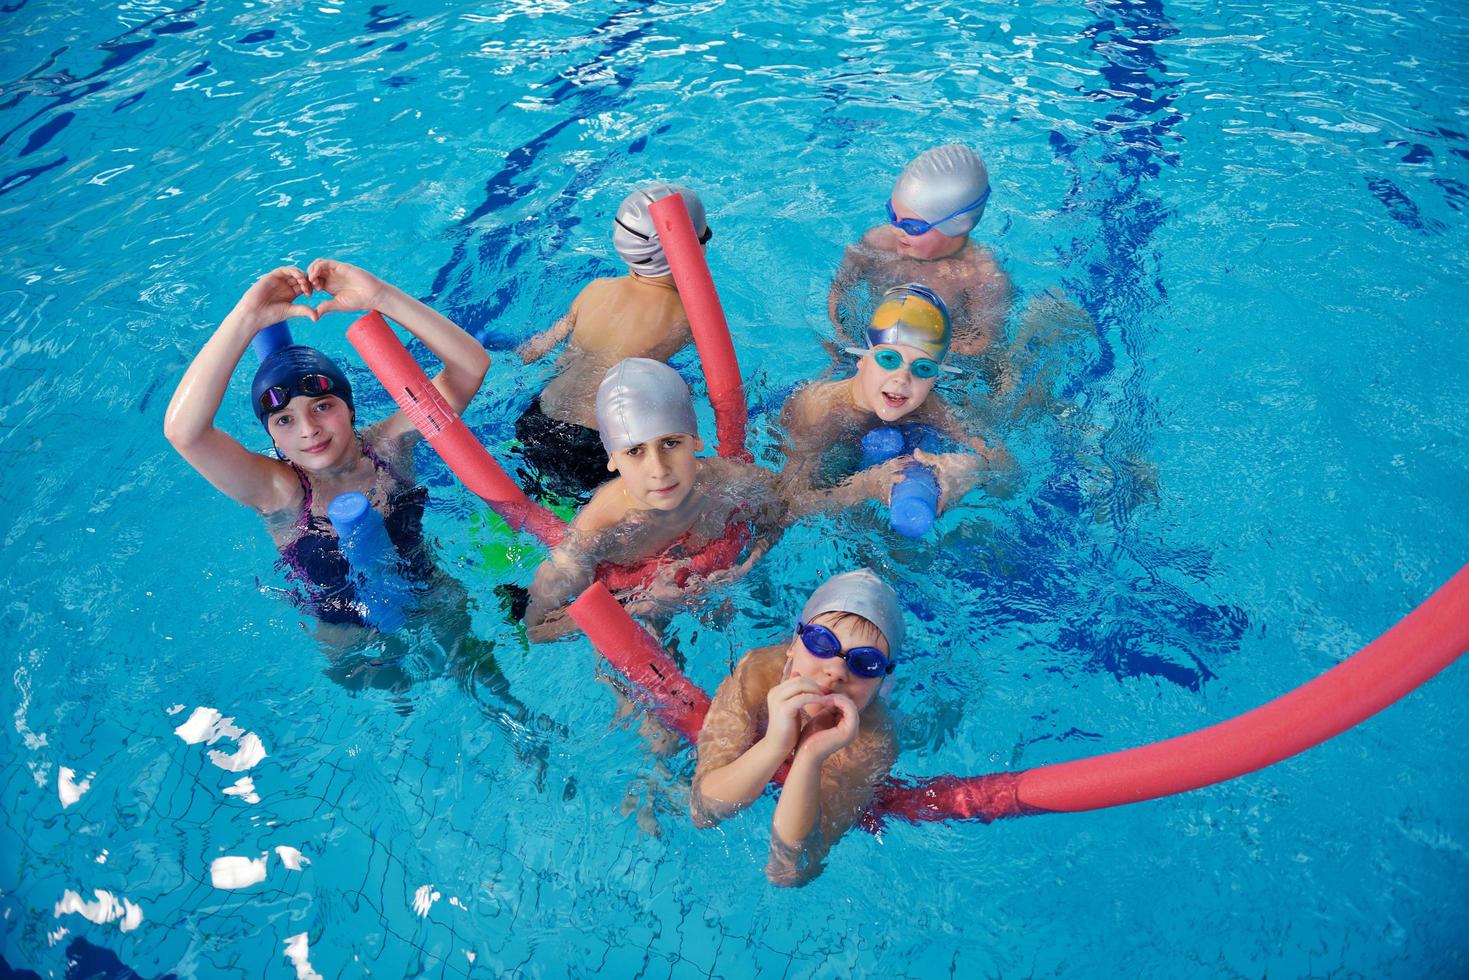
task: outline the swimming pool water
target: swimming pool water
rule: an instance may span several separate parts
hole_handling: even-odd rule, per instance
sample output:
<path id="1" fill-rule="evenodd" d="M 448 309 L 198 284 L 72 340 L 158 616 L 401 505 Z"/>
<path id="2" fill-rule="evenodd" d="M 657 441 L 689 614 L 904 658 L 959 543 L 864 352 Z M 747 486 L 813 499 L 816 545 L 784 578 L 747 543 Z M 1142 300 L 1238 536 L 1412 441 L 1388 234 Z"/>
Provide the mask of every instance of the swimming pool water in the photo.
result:
<path id="1" fill-rule="evenodd" d="M 212 491 L 161 439 L 163 409 L 184 366 L 245 287 L 270 266 L 329 254 L 359 263 L 429 301 L 487 340 L 496 362 L 466 420 L 505 461 L 516 417 L 546 378 L 502 349 L 554 320 L 590 276 L 616 273 L 607 225 L 627 186 L 655 176 L 697 187 L 718 233 L 708 252 L 747 381 L 756 454 L 771 460 L 773 411 L 791 385 L 825 370 L 825 290 L 844 246 L 881 217 L 882 198 L 906 159 L 931 144 L 965 141 L 984 152 L 996 187 L 977 237 L 995 249 L 1028 301 L 1059 288 L 1094 320 L 1038 349 L 1056 406 L 1019 413 L 1002 427 L 1026 478 L 1012 501 L 968 500 L 923 543 L 897 540 L 866 510 L 796 527 L 753 574 L 670 628 L 694 680 L 711 691 L 740 652 L 781 634 L 795 605 L 822 576 L 865 561 L 902 583 L 914 646 L 889 695 L 903 730 L 899 776 L 1012 770 L 1123 748 L 1228 718 L 1315 676 L 1394 623 L 1469 557 L 1469 415 L 1463 407 L 1469 20 L 1457 6 L 1107 2 L 1041 5 L 620 2 L 365 7 L 338 2 L 72 6 L 19 0 L 0 8 L 0 515 L 5 740 L 0 741 L 0 953 L 8 966 L 54 976 L 104 950 L 144 976 L 414 975 L 887 976 L 1451 976 L 1465 973 L 1468 788 L 1460 748 L 1469 678 L 1460 664 L 1357 730 L 1265 772 L 1183 796 L 1099 813 L 850 833 L 813 885 L 781 893 L 763 881 L 770 800 L 716 832 L 694 832 L 683 813 L 690 758 L 649 759 L 632 720 L 617 720 L 585 640 L 527 649 L 500 609 L 493 585 L 530 576 L 532 549 L 511 573 L 485 568 L 478 504 L 426 448 L 420 455 L 440 559 L 477 600 L 474 622 L 530 718 L 483 678 L 429 677 L 404 692 L 350 691 L 324 675 L 332 658 L 280 594 L 272 547 L 255 518 Z M 343 340 L 344 314 L 297 331 L 347 363 L 366 419 L 391 408 Z M 264 881 L 239 889 L 214 887 L 211 862 L 267 855 Z M 174 734 L 204 707 L 240 730 L 210 745 Z M 262 448 L 238 378 L 220 424 Z M 639 830 L 635 804 L 651 799 L 662 833 Z M 415 657 L 433 660 L 428 630 L 417 631 Z M 266 757 L 243 766 L 250 732 Z"/>

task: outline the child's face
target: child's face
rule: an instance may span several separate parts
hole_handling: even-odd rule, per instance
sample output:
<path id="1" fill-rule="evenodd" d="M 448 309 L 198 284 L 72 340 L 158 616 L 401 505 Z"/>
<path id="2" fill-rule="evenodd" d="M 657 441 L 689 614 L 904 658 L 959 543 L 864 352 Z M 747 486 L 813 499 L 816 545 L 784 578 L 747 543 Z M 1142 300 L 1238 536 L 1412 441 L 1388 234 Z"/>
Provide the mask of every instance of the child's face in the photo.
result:
<path id="1" fill-rule="evenodd" d="M 315 397 L 296 395 L 283 409 L 267 417 L 267 427 L 276 446 L 287 459 L 307 471 L 319 471 L 339 467 L 351 455 L 359 451 L 353 427 L 352 412 L 340 398 L 330 395 Z"/>
<path id="2" fill-rule="evenodd" d="M 685 501 L 693 488 L 698 462 L 695 454 L 703 449 L 702 441 L 692 434 L 674 432 L 629 448 L 615 451 L 609 459 L 608 469 L 621 475 L 624 489 L 638 508 L 662 511 L 674 511 Z"/>
<path id="3" fill-rule="evenodd" d="M 842 693 L 852 700 L 860 712 L 872 702 L 881 688 L 883 677 L 867 678 L 852 674 L 843 657 L 820 658 L 809 652 L 801 638 L 793 637 L 787 652 L 786 676 L 808 678 L 816 682 L 824 693 Z M 812 623 L 828 627 L 837 637 L 844 652 L 858 646 L 873 646 L 886 654 L 890 652 L 886 637 L 868 623 L 835 613 L 826 613 L 814 617 Z M 826 705 L 809 705 L 804 709 L 810 718 L 826 710 Z"/>
<path id="4" fill-rule="evenodd" d="M 937 378 L 920 379 L 913 375 L 910 366 L 914 360 L 930 356 L 919 348 L 901 345 L 880 345 L 861 358 L 857 365 L 856 388 L 858 406 L 871 411 L 884 422 L 892 423 L 910 414 L 923 404 L 936 383 Z M 903 365 L 891 371 L 883 368 L 874 360 L 873 352 L 886 348 L 899 352 L 903 358 Z"/>
<path id="5" fill-rule="evenodd" d="M 911 235 L 895 227 L 898 236 L 896 243 L 898 254 L 916 259 L 927 261 L 949 256 L 959 251 L 967 240 L 967 234 L 948 236 L 934 228 L 921 235 Z M 927 220 L 909 208 L 894 196 L 890 201 L 897 220 L 915 218 L 921 220 Z"/>

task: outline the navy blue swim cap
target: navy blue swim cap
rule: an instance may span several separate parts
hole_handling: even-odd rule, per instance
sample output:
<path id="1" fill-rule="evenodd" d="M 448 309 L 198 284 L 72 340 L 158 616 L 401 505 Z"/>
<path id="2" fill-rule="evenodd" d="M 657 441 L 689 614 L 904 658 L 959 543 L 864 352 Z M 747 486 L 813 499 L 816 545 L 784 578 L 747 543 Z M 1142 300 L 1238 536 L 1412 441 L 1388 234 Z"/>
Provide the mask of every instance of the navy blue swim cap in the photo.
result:
<path id="1" fill-rule="evenodd" d="M 329 393 L 341 399 L 349 409 L 355 411 L 350 384 L 341 369 L 328 357 L 316 349 L 302 345 L 291 345 L 280 348 L 268 356 L 259 366 L 252 385 L 251 406 L 258 419 L 265 425 L 269 416 L 284 406 L 272 408 L 261 400 L 270 389 L 276 387 L 283 388 L 288 394 L 286 401 L 299 394 L 317 394 L 301 388 L 301 380 L 316 374 L 330 380 L 330 388 L 321 394 Z"/>

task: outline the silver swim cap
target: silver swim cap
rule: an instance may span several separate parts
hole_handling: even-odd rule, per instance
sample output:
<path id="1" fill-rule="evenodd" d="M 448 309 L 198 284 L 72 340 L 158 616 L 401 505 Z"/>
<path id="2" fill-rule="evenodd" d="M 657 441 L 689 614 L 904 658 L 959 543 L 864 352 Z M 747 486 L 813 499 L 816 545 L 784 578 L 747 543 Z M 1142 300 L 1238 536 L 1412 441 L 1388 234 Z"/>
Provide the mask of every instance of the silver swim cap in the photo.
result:
<path id="1" fill-rule="evenodd" d="M 983 214 L 983 205 L 947 220 L 939 221 L 972 205 L 985 195 L 989 187 L 987 168 L 978 155 L 963 145 L 951 144 L 928 150 L 909 163 L 895 183 L 891 197 L 928 222 L 938 222 L 934 225 L 942 234 L 954 236 L 966 233 L 973 228 Z"/>
<path id="2" fill-rule="evenodd" d="M 697 434 L 697 423 L 689 388 L 676 371 L 662 362 L 646 358 L 627 358 L 610 368 L 599 386 L 596 401 L 597 424 L 602 443 L 608 455 L 672 433 Z"/>
<path id="3" fill-rule="evenodd" d="M 942 298 L 923 283 L 908 283 L 885 290 L 882 302 L 873 313 L 866 335 L 869 349 L 881 345 L 906 345 L 920 350 L 939 364 L 944 371 L 953 374 L 962 373 L 959 369 L 943 363 L 950 345 L 952 326 L 950 315 Z M 847 352 L 860 357 L 869 352 L 858 348 L 846 348 Z"/>
<path id="4" fill-rule="evenodd" d="M 709 232 L 704 206 L 698 196 L 688 188 L 674 183 L 659 182 L 642 186 L 630 193 L 620 205 L 614 219 L 613 244 L 620 257 L 639 275 L 648 277 L 667 276 L 671 271 L 658 237 L 650 211 L 651 204 L 675 193 L 681 195 L 696 233 L 702 242 L 708 242 Z"/>
<path id="5" fill-rule="evenodd" d="M 895 591 L 872 571 L 866 568 L 831 577 L 814 591 L 802 610 L 801 621 L 808 624 L 820 614 L 834 612 L 853 613 L 869 621 L 881 631 L 889 646 L 889 655 L 896 656 L 906 638 L 902 611 Z"/>

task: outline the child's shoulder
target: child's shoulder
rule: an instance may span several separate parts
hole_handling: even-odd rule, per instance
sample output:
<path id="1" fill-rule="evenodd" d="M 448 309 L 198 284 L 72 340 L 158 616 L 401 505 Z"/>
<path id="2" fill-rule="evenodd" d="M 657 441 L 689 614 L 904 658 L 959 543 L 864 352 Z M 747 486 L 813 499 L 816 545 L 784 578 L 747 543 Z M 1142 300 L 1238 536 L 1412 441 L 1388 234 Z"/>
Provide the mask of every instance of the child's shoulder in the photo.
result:
<path id="1" fill-rule="evenodd" d="M 785 659 L 785 644 L 776 644 L 751 650 L 741 660 L 737 666 L 734 675 L 747 702 L 753 704 L 762 702 L 770 690 L 781 682 Z"/>
<path id="2" fill-rule="evenodd" d="M 626 517 L 629 508 L 627 498 L 622 486 L 621 477 L 616 477 L 601 486 L 578 512 L 573 522 L 574 529 L 585 534 L 591 534 L 604 530 L 619 523 Z"/>

